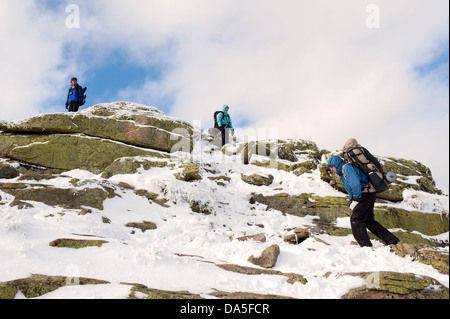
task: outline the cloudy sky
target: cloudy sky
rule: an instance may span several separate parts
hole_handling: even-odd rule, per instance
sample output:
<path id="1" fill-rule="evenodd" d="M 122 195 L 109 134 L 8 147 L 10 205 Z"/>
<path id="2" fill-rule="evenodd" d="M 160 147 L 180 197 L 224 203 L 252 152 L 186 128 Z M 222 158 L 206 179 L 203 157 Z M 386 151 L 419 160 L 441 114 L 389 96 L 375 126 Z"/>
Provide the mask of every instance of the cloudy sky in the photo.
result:
<path id="1" fill-rule="evenodd" d="M 431 168 L 439 187 L 448 193 L 449 182 L 449 1 L 445 0 L 213 0 L 91 0 L 0 0 L 0 119 L 9 120 L 22 119 L 38 113 L 63 112 L 69 81 L 72 76 L 77 76 L 81 84 L 88 87 L 88 107 L 98 103 L 125 100 L 158 107 L 167 113 L 190 121 L 201 120 L 204 129 L 212 125 L 212 113 L 227 103 L 236 127 L 250 128 L 277 129 L 279 138 L 300 138 L 315 141 L 319 147 L 333 150 L 340 149 L 348 138 L 355 137 L 375 154 L 418 160 Z"/>

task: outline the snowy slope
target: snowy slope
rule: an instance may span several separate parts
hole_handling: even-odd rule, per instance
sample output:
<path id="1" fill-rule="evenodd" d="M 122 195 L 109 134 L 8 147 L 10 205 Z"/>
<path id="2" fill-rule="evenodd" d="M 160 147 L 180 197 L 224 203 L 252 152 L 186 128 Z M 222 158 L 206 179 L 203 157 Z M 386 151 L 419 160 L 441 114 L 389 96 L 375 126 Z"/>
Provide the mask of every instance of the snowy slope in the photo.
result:
<path id="1" fill-rule="evenodd" d="M 226 156 L 203 139 L 196 142 L 192 160 L 199 165 L 202 180 L 189 183 L 176 179 L 172 167 L 141 169 L 136 174 L 116 175 L 105 181 L 101 176 L 85 171 L 75 170 L 61 174 L 58 178 L 38 182 L 60 188 L 75 188 L 70 181 L 75 178 L 85 183 L 83 187 L 97 187 L 106 183 L 115 189 L 117 196 L 104 200 L 104 210 L 92 209 L 92 213 L 80 216 L 78 210 L 67 210 L 32 201 L 33 207 L 20 210 L 7 204 L 14 199 L 11 195 L 0 191 L 3 204 L 0 209 L 0 283 L 26 277 L 34 274 L 92 278 L 110 281 L 109 285 L 63 287 L 39 298 L 126 298 L 130 292 L 131 286 L 122 283 L 138 283 L 153 288 L 172 291 L 188 291 L 208 298 L 216 290 L 230 292 L 246 292 L 286 296 L 296 298 L 339 298 L 351 289 L 365 285 L 364 279 L 341 274 L 356 272 L 392 271 L 433 277 L 448 288 L 450 278 L 428 265 L 395 255 L 380 242 L 373 241 L 375 248 L 362 248 L 349 244 L 354 239 L 351 235 L 340 237 L 316 234 L 299 245 L 290 245 L 282 240 L 293 228 L 312 226 L 314 217 L 297 217 L 266 209 L 265 205 L 248 203 L 252 193 L 273 194 L 283 192 L 291 194 L 313 193 L 319 196 L 345 196 L 320 179 L 318 170 L 298 176 L 284 171 L 242 164 L 238 156 Z M 234 264 L 251 267 L 258 267 L 247 261 L 249 256 L 259 254 L 271 244 L 278 244 L 281 252 L 274 270 L 304 275 L 308 282 L 304 285 L 300 283 L 290 284 L 285 276 L 273 275 L 250 276 L 222 270 L 215 264 Z M 448 212 L 448 197 L 409 190 L 405 194 L 405 201 L 391 205 L 409 210 L 432 212 L 435 207 Z M 59 238 L 86 239 L 100 239 L 109 242 L 102 246 L 79 249 L 50 247 L 49 242 Z M 241 173 L 248 175 L 255 173 L 274 176 L 274 182 L 269 186 L 252 186 L 242 181 Z M 137 195 L 135 190 L 117 187 L 122 181 L 136 189 L 144 189 L 168 200 L 166 207 L 150 202 L 147 198 Z M 152 221 L 158 229 L 143 231 L 126 227 L 126 223 Z M 190 206 L 191 201 L 205 202 L 213 213 L 209 215 L 193 212 Z M 268 242 L 238 241 L 237 237 L 265 233 Z M 208 178 L 221 175 L 231 179 L 223 186 Z M 350 228 L 349 218 L 339 218 L 337 224 L 341 227 Z M 440 240 L 449 240 L 447 233 L 435 237 Z M 20 292 L 15 298 L 24 298 Z"/>

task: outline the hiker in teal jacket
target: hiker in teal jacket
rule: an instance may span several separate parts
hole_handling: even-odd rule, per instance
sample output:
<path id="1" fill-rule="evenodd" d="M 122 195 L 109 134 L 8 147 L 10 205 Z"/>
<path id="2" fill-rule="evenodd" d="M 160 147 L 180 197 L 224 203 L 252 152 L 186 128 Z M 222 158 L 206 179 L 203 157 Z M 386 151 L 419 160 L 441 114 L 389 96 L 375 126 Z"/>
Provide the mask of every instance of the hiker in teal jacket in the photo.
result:
<path id="1" fill-rule="evenodd" d="M 222 146 L 223 146 L 228 143 L 229 137 L 229 131 L 231 130 L 232 134 L 234 134 L 234 130 L 231 119 L 228 113 L 229 109 L 229 105 L 223 105 L 222 110 L 222 112 L 218 113 L 217 116 L 217 121 L 218 127 L 221 132 L 222 138 Z"/>
<path id="2" fill-rule="evenodd" d="M 217 121 L 219 128 L 222 127 L 233 129 L 233 127 L 231 119 L 228 113 L 229 109 L 229 106 L 227 105 L 223 105 L 222 110 L 222 112 L 217 115 Z"/>
<path id="3" fill-rule="evenodd" d="M 376 236 L 388 245 L 400 243 L 399 239 L 383 226 L 374 219 L 374 207 L 376 199 L 376 193 L 371 193 L 367 191 L 368 178 L 360 169 L 351 164 L 345 164 L 344 160 L 337 156 L 332 156 L 328 162 L 328 167 L 339 176 L 342 183 L 350 198 L 350 208 L 353 212 L 350 219 L 353 236 L 361 247 L 372 247 L 372 244 L 367 233 L 367 228 Z"/>

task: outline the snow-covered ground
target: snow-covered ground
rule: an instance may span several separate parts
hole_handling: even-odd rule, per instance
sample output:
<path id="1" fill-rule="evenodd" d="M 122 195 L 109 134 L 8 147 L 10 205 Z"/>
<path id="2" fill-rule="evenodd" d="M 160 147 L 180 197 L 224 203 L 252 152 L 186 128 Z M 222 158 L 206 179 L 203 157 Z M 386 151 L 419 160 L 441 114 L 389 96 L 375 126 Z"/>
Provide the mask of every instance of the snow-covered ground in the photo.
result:
<path id="1" fill-rule="evenodd" d="M 449 277 L 440 273 L 432 267 L 410 259 L 397 256 L 379 242 L 373 240 L 375 248 L 361 248 L 350 244 L 352 236 L 339 237 L 320 235 L 308 239 L 299 245 L 291 245 L 283 241 L 283 237 L 293 228 L 313 225 L 314 216 L 297 217 L 266 209 L 265 205 L 248 203 L 252 193 L 273 194 L 283 192 L 291 194 L 313 193 L 319 196 L 345 196 L 321 180 L 318 171 L 298 176 L 284 171 L 242 164 L 239 159 L 224 155 L 218 150 L 211 152 L 211 146 L 203 141 L 197 143 L 193 159 L 202 169 L 203 180 L 189 183 L 175 179 L 171 168 L 154 168 L 134 174 L 113 176 L 107 181 L 113 186 L 123 181 L 137 189 L 145 189 L 169 200 L 166 208 L 135 194 L 133 190 L 116 188 L 117 197 L 105 200 L 103 211 L 92 208 L 92 213 L 80 217 L 77 210 L 68 210 L 33 202 L 34 207 L 20 210 L 7 204 L 0 206 L 0 282 L 29 277 L 33 274 L 92 278 L 109 281 L 110 285 L 72 286 L 61 288 L 39 298 L 126 298 L 132 287 L 121 283 L 139 283 L 151 288 L 174 291 L 184 290 L 210 298 L 213 289 L 230 292 L 248 292 L 279 295 L 297 298 L 339 298 L 351 289 L 365 285 L 364 280 L 358 277 L 347 276 L 342 273 L 389 271 L 413 273 L 432 277 L 449 287 Z M 304 275 L 308 284 L 289 284 L 286 276 L 270 275 L 251 276 L 227 271 L 214 265 L 226 263 L 257 267 L 247 261 L 249 256 L 258 254 L 272 244 L 278 244 L 281 251 L 275 270 Z M 448 197 L 407 190 L 404 202 L 395 205 L 403 209 L 435 213 L 448 210 Z M 82 187 L 96 187 L 106 180 L 87 171 L 73 170 L 55 179 L 38 182 L 61 188 L 74 188 L 69 181 L 73 178 L 91 181 Z M 101 239 L 109 242 L 103 246 L 78 249 L 50 247 L 48 243 L 59 238 L 88 239 Z M 253 186 L 241 181 L 241 174 L 273 174 L 274 182 L 269 186 Z M 133 235 L 125 223 L 151 221 L 157 225 L 157 229 L 143 232 L 137 229 Z M 192 212 L 189 204 L 193 199 L 207 204 L 215 213 L 207 215 Z M 266 233 L 267 242 L 237 241 L 238 236 Z M 225 175 L 232 179 L 223 187 L 207 177 Z M 350 228 L 349 218 L 338 218 L 337 226 Z M 13 201 L 12 196 L 0 191 L 3 202 Z M 437 238 L 449 240 L 447 232 Z M 104 223 L 104 217 L 109 219 L 111 223 Z M 16 298 L 24 298 L 19 292 Z"/>

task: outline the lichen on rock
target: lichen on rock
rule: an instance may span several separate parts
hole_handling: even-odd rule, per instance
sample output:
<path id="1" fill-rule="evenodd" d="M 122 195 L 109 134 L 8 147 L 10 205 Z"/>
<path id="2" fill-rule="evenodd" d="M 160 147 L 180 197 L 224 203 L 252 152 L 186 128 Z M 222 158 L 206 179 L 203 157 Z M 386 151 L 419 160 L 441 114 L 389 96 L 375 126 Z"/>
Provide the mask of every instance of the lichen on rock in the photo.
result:
<path id="1" fill-rule="evenodd" d="M 196 163 L 192 162 L 188 162 L 180 165 L 180 168 L 182 168 L 182 171 L 173 175 L 179 180 L 185 181 L 188 182 L 202 180 L 202 176 L 200 175 L 200 171 L 198 166 Z"/>
<path id="2" fill-rule="evenodd" d="M 79 249 L 89 247 L 100 247 L 104 244 L 109 242 L 102 240 L 82 240 L 72 239 L 62 238 L 53 241 L 48 244 L 52 247 L 65 248 L 70 248 Z"/>
<path id="3" fill-rule="evenodd" d="M 341 298 L 345 299 L 449 299 L 449 289 L 434 279 L 426 276 L 418 276 L 414 274 L 406 273 L 401 273 L 381 271 L 382 272 L 362 273 L 348 273 L 344 275 L 358 276 L 366 280 L 367 284 L 359 288 L 352 289 Z"/>
<path id="4" fill-rule="evenodd" d="M 71 284 L 71 278 L 62 276 L 53 276 L 37 275 L 33 274 L 28 278 L 20 279 L 2 283 L 0 283 L 0 299 L 14 299 L 18 291 L 22 292 L 26 298 L 34 298 L 39 297 L 63 287 Z M 109 284 L 109 282 L 107 281 L 81 277 L 77 279 L 77 285 L 86 285 Z"/>
<path id="5" fill-rule="evenodd" d="M 22 121 L 0 123 L 0 130 L 9 133 L 64 134 L 75 134 L 80 133 L 90 136 L 113 140 L 131 145 L 167 152 L 171 152 L 174 147 L 183 140 L 187 145 L 192 146 L 191 136 L 194 128 L 189 124 L 183 121 L 168 117 L 156 109 L 125 102 L 116 103 L 97 105 L 77 113 L 60 113 L 39 115 Z"/>
<path id="6" fill-rule="evenodd" d="M 260 186 L 268 186 L 272 184 L 274 179 L 274 176 L 269 174 L 267 177 L 259 174 L 255 174 L 249 175 L 241 174 L 241 179 L 246 183 L 251 185 Z"/>

